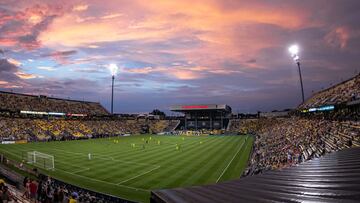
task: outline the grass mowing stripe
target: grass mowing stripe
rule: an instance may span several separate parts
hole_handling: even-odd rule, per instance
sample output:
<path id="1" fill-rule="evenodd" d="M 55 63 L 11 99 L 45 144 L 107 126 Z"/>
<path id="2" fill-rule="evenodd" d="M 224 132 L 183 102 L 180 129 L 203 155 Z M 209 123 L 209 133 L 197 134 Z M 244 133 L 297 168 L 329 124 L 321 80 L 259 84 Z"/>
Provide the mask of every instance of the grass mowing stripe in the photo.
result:
<path id="1" fill-rule="evenodd" d="M 73 153 L 73 154 L 76 154 L 76 155 L 81 155 L 81 153 Z M 103 178 L 97 178 L 97 179 L 104 180 Z M 65 153 L 72 153 L 72 152 L 66 152 L 66 151 L 64 151 Z M 105 158 L 106 160 L 109 160 L 109 158 Z M 102 172 L 101 169 L 100 172 Z M 104 173 L 101 173 L 101 174 L 104 174 Z M 196 141 L 195 141 L 196 142 Z M 106 179 L 105 180 L 106 180 Z"/>
<path id="2" fill-rule="evenodd" d="M 229 168 L 224 174 L 221 179 L 224 180 L 229 179 L 233 176 L 236 171 L 239 171 L 242 172 L 238 175 L 240 176 L 246 167 L 247 165 L 248 158 L 250 153 L 253 140 L 253 138 L 251 137 L 247 137 L 247 139 L 244 145 L 241 150 L 241 152 L 240 154 L 236 156 L 236 161 L 231 164 Z"/>
<path id="3" fill-rule="evenodd" d="M 59 170 L 65 173 L 70 174 L 74 176 L 77 176 L 82 178 L 87 179 L 98 182 L 101 182 L 107 184 L 114 185 L 119 187 L 123 187 L 136 190 L 137 192 L 138 190 L 145 191 L 150 191 L 148 190 L 147 190 L 139 188 L 130 187 L 130 186 L 121 185 L 109 182 L 100 180 L 99 179 L 95 179 L 93 178 L 80 175 L 73 172 L 68 172 L 70 171 L 59 169 L 55 169 L 58 170 Z M 8 151 L 7 151 L 4 153 L 11 154 L 15 157 L 22 159 L 22 158 L 23 157 L 18 154 Z"/>
<path id="4" fill-rule="evenodd" d="M 58 161 L 56 162 L 61 164 L 59 165 L 63 167 L 64 165 L 71 166 L 72 168 L 76 167 L 74 168 L 79 168 L 80 171 L 80 169 L 83 170 L 86 168 L 84 167 L 75 165 L 67 163 L 67 162 L 62 161 Z M 15 152 L 13 152 L 13 149 L 10 149 L 5 152 L 6 153 L 11 154 L 16 157 L 17 160 L 19 158 L 21 160 L 23 159 L 22 155 L 19 154 Z M 16 150 L 15 148 L 14 150 Z"/>
<path id="5" fill-rule="evenodd" d="M 185 186 L 186 185 L 193 185 L 197 183 L 197 178 L 200 176 L 197 176 L 194 178 L 190 180 L 189 178 L 195 173 L 196 174 L 200 174 L 206 176 L 208 176 L 207 170 L 207 166 L 210 164 L 214 163 L 214 157 L 215 157 L 221 153 L 228 146 L 229 142 L 228 143 L 226 139 L 217 138 L 221 140 L 217 142 L 216 141 L 215 146 L 211 146 L 211 151 L 208 153 L 197 153 L 192 156 L 193 157 L 189 157 L 189 163 L 191 164 L 184 164 L 189 167 L 198 169 L 196 171 L 188 170 L 182 170 L 177 174 L 177 178 L 175 178 L 172 182 L 168 182 L 165 186 L 166 187 L 173 187 L 177 185 Z M 201 161 L 195 161 L 197 160 L 203 160 Z M 213 181 L 209 180 L 207 181 L 211 182 Z M 185 185 L 184 182 L 188 182 Z"/>
<path id="6" fill-rule="evenodd" d="M 173 181 L 174 177 L 179 176 L 177 175 L 189 167 L 186 166 L 191 166 L 194 159 L 190 158 L 195 155 L 199 155 L 200 156 L 207 151 L 211 151 L 215 146 L 219 144 L 218 138 L 214 138 L 212 141 L 207 143 L 207 145 L 204 144 L 199 147 L 198 146 L 191 148 L 185 152 L 183 152 L 177 156 L 180 156 L 178 160 L 175 160 L 170 159 L 169 162 L 173 162 L 175 161 L 175 163 L 171 165 L 167 164 L 166 163 L 167 167 L 162 169 L 162 173 L 158 174 L 159 175 L 153 174 L 152 178 L 156 180 L 160 180 L 162 181 L 157 181 L 156 187 L 161 188 L 166 187 L 167 182 L 172 181 Z"/>
<path id="7" fill-rule="evenodd" d="M 137 169 L 141 170 L 140 171 L 138 176 L 137 174 L 136 177 L 138 177 L 142 174 L 144 174 L 144 172 L 140 173 L 142 168 L 145 166 L 150 166 L 153 168 L 150 172 L 154 170 L 159 168 L 161 166 L 156 165 L 144 164 L 140 163 L 123 161 L 116 159 L 112 157 L 108 157 L 104 155 L 100 155 L 94 154 L 92 159 L 88 161 L 92 161 L 90 162 L 95 163 L 94 161 L 98 159 L 104 160 L 107 162 L 101 162 L 104 164 L 102 168 L 101 169 L 93 170 L 92 171 L 98 174 L 102 174 L 102 176 L 97 178 L 99 180 L 107 181 L 107 179 L 114 179 L 114 178 L 111 172 L 112 171 L 111 169 L 119 166 L 118 163 L 129 165 L 127 166 L 133 165 L 137 165 Z M 82 153 L 72 152 L 66 152 L 67 151 L 52 148 L 52 150 L 56 150 L 65 152 L 65 153 L 69 153 L 77 155 L 83 155 Z M 135 175 L 128 173 L 127 174 L 124 170 L 122 174 L 126 174 L 132 177 Z M 88 177 L 91 172 L 86 174 L 87 175 L 83 174 L 81 175 Z M 137 171 L 137 170 L 129 168 L 128 171 Z M 128 178 L 128 180 L 132 179 L 133 178 Z M 106 157 L 107 158 L 102 158 L 102 157 Z M 109 173 L 105 172 L 109 171 Z M 148 170 L 147 173 L 149 173 Z M 118 185 L 120 185 L 119 182 Z M 88 170 L 83 170 L 86 171 Z"/>
<path id="8" fill-rule="evenodd" d="M 151 150 L 146 149 L 147 154 L 151 155 L 152 153 L 156 153 L 160 151 L 160 152 L 164 153 L 164 149 L 169 149 L 171 152 L 174 148 L 176 143 L 171 143 L 173 144 L 165 145 L 160 145 L 159 149 L 157 146 L 155 149 Z M 138 157 L 143 157 L 143 151 L 141 150 L 136 151 L 134 150 L 131 154 L 127 154 L 121 155 L 126 159 L 134 159 Z M 190 142 L 189 144 L 190 146 L 193 142 Z M 195 142 L 197 141 L 193 141 Z M 185 144 L 184 146 L 186 146 Z"/>
<path id="9" fill-rule="evenodd" d="M 228 161 L 227 160 L 228 154 L 236 150 L 236 146 L 243 141 L 242 139 L 238 139 L 238 137 L 235 137 L 230 139 L 230 138 L 225 140 L 225 147 L 221 147 L 219 151 L 219 153 L 217 153 L 209 158 L 213 161 L 207 163 L 202 167 L 200 167 L 204 169 L 201 172 L 196 174 L 197 176 L 192 177 L 193 181 L 209 183 L 215 183 L 219 174 L 224 167 Z"/>
<path id="10" fill-rule="evenodd" d="M 145 194 L 139 195 L 140 193 L 141 192 L 145 192 L 149 195 L 149 191 L 143 189 L 135 188 L 128 186 L 118 185 L 104 181 L 99 180 L 97 179 L 86 177 L 76 174 L 74 174 L 68 171 L 59 169 L 57 173 L 56 174 L 51 172 L 51 171 L 42 170 L 40 167 L 39 169 L 44 172 L 52 175 L 55 177 L 64 177 L 59 179 L 61 179 L 69 182 L 79 186 L 82 187 L 90 189 L 95 189 L 91 187 L 89 188 L 88 186 L 93 184 L 89 183 L 84 185 L 81 181 L 74 182 L 69 180 L 74 180 L 68 178 L 68 175 L 65 177 L 60 174 L 64 173 L 73 175 L 70 177 L 75 178 L 72 176 L 75 176 L 81 179 L 84 179 L 89 180 L 95 182 L 100 182 L 108 185 L 115 186 L 120 189 L 120 188 L 124 188 L 122 190 L 126 189 L 127 192 L 124 192 L 122 195 L 118 194 L 116 195 L 121 196 L 125 199 L 131 199 L 139 201 L 145 201 L 148 199 L 143 199 L 144 196 L 145 198 Z M 12 153 L 11 152 L 6 154 L 13 154 L 11 155 L 20 159 L 21 161 L 22 157 L 22 156 L 18 154 Z M 108 188 L 105 191 L 101 189 L 100 188 L 96 189 L 99 190 L 100 189 L 100 192 L 104 192 L 106 193 L 112 189 L 104 186 L 104 188 Z M 128 196 L 125 194 L 134 194 L 134 193 L 138 195 L 140 196 L 139 197 L 135 196 Z M 130 191 L 128 190 L 132 190 L 135 192 Z"/>
<path id="11" fill-rule="evenodd" d="M 166 168 L 162 168 L 161 173 L 160 171 L 157 173 L 153 173 L 152 176 L 149 176 L 137 181 L 136 182 L 131 184 L 135 187 L 138 185 L 145 185 L 149 187 L 150 188 L 160 188 L 162 182 L 170 177 L 169 176 L 169 175 L 173 175 L 175 171 L 169 171 L 174 169 L 178 169 L 181 162 L 182 161 L 178 161 L 185 158 L 182 157 L 186 157 L 190 154 L 197 154 L 192 152 L 198 150 L 198 148 L 194 147 L 193 147 L 188 150 L 184 152 L 180 153 L 178 152 L 180 151 L 173 151 L 172 153 L 168 153 L 162 165 L 167 167 Z M 213 142 L 215 143 L 218 140 L 211 138 L 213 139 L 207 143 L 210 144 Z M 177 159 L 175 160 L 170 158 L 175 156 L 177 155 Z M 163 177 L 163 176 L 167 176 L 168 177 Z M 172 163 L 175 162 L 175 164 Z"/>
<path id="12" fill-rule="evenodd" d="M 236 146 L 242 141 L 242 139 L 238 137 L 230 137 L 232 138 L 225 139 L 226 144 L 219 153 L 215 154 L 213 157 L 211 157 L 212 162 L 206 164 L 206 167 L 204 167 L 204 172 L 198 176 L 193 178 L 197 181 L 209 183 L 215 183 L 215 182 L 220 170 L 222 169 L 227 162 L 228 155 L 232 153 L 232 152 L 236 150 Z"/>
<path id="13" fill-rule="evenodd" d="M 71 174 L 71 175 L 80 177 L 81 178 L 87 179 L 97 182 L 101 182 L 107 184 L 116 186 L 121 187 L 129 188 L 131 189 L 145 191 L 150 191 L 148 190 L 138 188 L 130 187 L 131 186 L 120 185 L 118 184 L 105 181 L 92 178 L 88 177 L 73 173 L 74 172 L 72 172 L 61 170 L 65 173 Z"/>
<path id="14" fill-rule="evenodd" d="M 198 185 L 216 181 L 219 175 L 231 160 L 233 155 L 238 149 L 236 144 L 242 141 L 242 137 L 234 136 L 182 137 L 178 136 L 160 136 L 146 135 L 144 136 L 138 136 L 122 137 L 111 139 L 100 139 L 42 143 L 31 143 L 23 145 L 0 146 L 0 151 L 4 151 L 8 156 L 21 161 L 22 157 L 26 152 L 34 150 L 54 155 L 55 159 L 55 166 L 59 170 L 51 171 L 43 171 L 54 177 L 78 186 L 123 197 L 127 199 L 143 202 L 148 202 L 150 193 L 147 189 L 163 188 L 168 186 L 175 187 L 186 185 Z M 239 152 L 226 171 L 221 177 L 220 181 L 238 177 L 239 172 L 246 163 L 237 163 L 240 162 L 246 162 L 248 156 L 241 153 L 248 153 L 250 149 L 247 144 L 243 151 Z M 145 145 L 145 150 L 140 149 L 145 140 L 149 140 L 150 136 L 154 139 Z M 178 152 L 175 148 L 175 144 L 181 144 L 181 148 Z M 138 147 L 132 149 L 131 144 L 136 142 Z M 87 157 L 89 152 L 93 156 L 90 161 Z M 162 145 L 157 145 L 157 140 L 161 141 Z M 113 142 L 114 139 L 119 140 L 118 144 Z M 7 151 L 15 154 L 10 155 Z"/>
<path id="15" fill-rule="evenodd" d="M 242 148 L 243 144 L 244 146 L 245 141 L 243 142 L 242 143 L 237 151 L 234 155 L 231 160 L 223 171 L 219 177 L 216 181 L 216 183 L 219 182 L 220 179 L 228 168 L 235 158 Z"/>
<path id="16" fill-rule="evenodd" d="M 75 152 L 77 153 L 69 152 L 64 151 L 64 153 L 71 153 L 77 155 L 82 155 L 82 153 L 79 153 Z M 108 157 L 102 159 L 109 160 L 111 160 L 109 159 L 114 160 L 112 158 Z M 104 180 L 104 178 L 98 178 L 96 179 Z M 103 172 L 105 171 L 101 171 L 101 170 L 98 172 Z M 107 177 L 113 177 L 111 175 Z M 101 173 L 99 174 L 103 174 L 105 173 Z M 59 150 L 62 151 L 64 150 Z M 102 167 L 105 168 L 107 167 Z"/>
<path id="17" fill-rule="evenodd" d="M 121 185 L 121 184 L 129 181 L 144 175 L 149 173 L 160 168 L 160 166 L 159 166 L 155 167 L 155 168 L 145 172 L 133 177 L 120 182 L 121 183 L 117 183 L 117 185 Z"/>

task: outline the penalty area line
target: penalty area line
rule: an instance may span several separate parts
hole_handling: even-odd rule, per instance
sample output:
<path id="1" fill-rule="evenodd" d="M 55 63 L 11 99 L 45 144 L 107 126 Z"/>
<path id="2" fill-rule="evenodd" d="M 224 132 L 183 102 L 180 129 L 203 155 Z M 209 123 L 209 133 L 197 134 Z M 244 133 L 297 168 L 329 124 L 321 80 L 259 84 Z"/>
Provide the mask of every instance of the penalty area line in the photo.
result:
<path id="1" fill-rule="evenodd" d="M 71 172 L 75 174 L 78 173 L 90 170 L 90 168 L 86 168 L 84 169 L 78 170 L 74 172 Z"/>
<path id="2" fill-rule="evenodd" d="M 143 189 L 141 188 L 137 188 L 129 186 L 123 185 L 118 184 L 105 181 L 93 178 L 92 178 L 85 176 L 73 173 L 74 172 L 71 172 L 57 168 L 54 169 L 60 171 L 61 171 L 65 173 L 85 179 L 91 180 L 92 181 L 99 182 L 107 184 L 116 186 L 130 189 L 134 190 L 139 191 L 149 192 L 150 190 Z M 19 155 L 12 152 L 6 151 L 3 153 L 11 154 L 16 157 L 23 158 Z M 40 168 L 44 169 L 45 168 L 39 167 Z M 91 189 L 89 190 L 93 190 L 95 189 Z M 0 151 L 2 151 L 1 148 Z M 57 178 L 55 177 L 54 177 L 52 178 Z M 160 167 L 159 165 L 158 167 Z M 85 170 L 84 168 L 83 170 Z M 118 196 L 117 194 L 116 196 Z M 121 197 L 120 195 L 119 197 Z"/>
<path id="3" fill-rule="evenodd" d="M 117 185 L 121 185 L 123 183 L 127 182 L 136 178 L 142 176 L 151 172 L 158 169 L 159 167 L 160 169 L 160 166 L 156 166 L 156 167 L 150 170 L 146 171 L 145 172 L 130 178 L 122 181 L 118 183 L 117 184 Z"/>
<path id="4" fill-rule="evenodd" d="M 77 174 L 72 173 L 74 172 L 65 171 L 67 170 L 57 169 L 64 172 L 65 173 L 66 173 L 76 176 L 86 179 L 93 181 L 99 182 L 111 185 L 127 188 L 135 190 L 146 191 L 144 192 L 149 192 L 150 190 L 143 189 L 141 188 L 137 188 L 124 185 L 120 185 L 118 184 L 105 181 L 93 178 L 92 178 L 85 176 Z"/>

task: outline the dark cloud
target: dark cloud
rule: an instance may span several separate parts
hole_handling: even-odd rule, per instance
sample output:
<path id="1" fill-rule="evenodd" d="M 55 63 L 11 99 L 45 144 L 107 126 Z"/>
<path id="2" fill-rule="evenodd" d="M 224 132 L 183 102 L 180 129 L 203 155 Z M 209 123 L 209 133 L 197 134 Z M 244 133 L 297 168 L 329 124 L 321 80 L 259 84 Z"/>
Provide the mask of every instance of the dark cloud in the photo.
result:
<path id="1" fill-rule="evenodd" d="M 20 76 L 27 76 L 26 74 L 19 72 L 19 67 L 11 63 L 6 59 L 0 59 L 0 89 L 6 90 L 9 91 L 13 91 L 14 89 L 18 92 L 19 88 L 24 88 L 28 85 L 26 81 L 21 79 L 22 78 L 17 75 L 20 74 Z"/>
<path id="2" fill-rule="evenodd" d="M 62 15 L 62 7 L 58 6 L 43 4 L 42 5 L 38 4 L 27 6 L 20 10 L 15 9 L 11 10 L 8 5 L 6 6 L 0 4 L 0 33 L 2 33 L 2 37 L 0 39 L 0 45 L 9 46 L 16 46 L 24 48 L 30 50 L 41 47 L 38 38 L 42 31 L 46 30 L 50 23 L 58 16 Z"/>
<path id="3" fill-rule="evenodd" d="M 6 73 L 8 72 L 12 73 L 17 71 L 18 69 L 18 67 L 13 64 L 9 63 L 7 59 L 0 59 L 0 70 L 2 73 Z"/>
<path id="4" fill-rule="evenodd" d="M 78 52 L 75 50 L 69 50 L 67 51 L 58 51 L 50 53 L 47 53 L 40 56 L 45 57 L 50 57 L 48 56 L 55 57 L 67 57 L 75 54 Z"/>
<path id="5" fill-rule="evenodd" d="M 298 43 L 300 47 L 300 54 L 306 98 L 316 91 L 351 77 L 360 70 L 357 61 L 360 51 L 360 1 L 356 0 L 305 0 L 300 2 L 275 0 L 246 1 L 232 0 L 196 2 L 186 9 L 181 9 L 185 1 L 170 3 L 155 2 L 150 6 L 140 1 L 125 2 L 121 4 L 117 1 L 107 1 L 100 3 L 89 1 L 87 10 L 73 12 L 70 8 L 78 2 L 64 2 L 62 6 L 53 6 L 43 0 L 18 2 L 11 0 L 0 2 L 0 46 L 10 50 L 6 55 L 22 62 L 28 59 L 34 59 L 35 66 L 17 67 L 7 61 L 2 61 L 0 80 L 13 81 L 14 84 L 25 84 L 14 73 L 22 69 L 30 70 L 39 66 L 52 66 L 55 59 L 63 71 L 59 74 L 53 72 L 43 78 L 38 78 L 27 81 L 22 91 L 36 93 L 43 92 L 63 97 L 82 98 L 100 102 L 109 107 L 110 77 L 104 65 L 116 62 L 121 68 L 116 78 L 115 101 L 116 111 L 127 112 L 149 111 L 153 108 L 167 109 L 171 104 L 182 103 L 228 103 L 235 110 L 251 112 L 297 107 L 301 98 L 297 68 L 287 52 L 288 45 Z M 112 15 L 122 16 L 105 20 L 100 17 Z M 31 15 L 40 16 L 37 21 L 29 22 Z M 110 33 L 95 32 L 97 28 L 106 30 Z M 92 35 L 92 30 L 96 33 L 101 36 Z M 32 51 L 23 51 L 22 47 Z M 83 35 L 89 38 L 83 39 Z"/>
<path id="6" fill-rule="evenodd" d="M 256 63 L 256 59 L 250 59 L 244 62 L 248 63 Z"/>

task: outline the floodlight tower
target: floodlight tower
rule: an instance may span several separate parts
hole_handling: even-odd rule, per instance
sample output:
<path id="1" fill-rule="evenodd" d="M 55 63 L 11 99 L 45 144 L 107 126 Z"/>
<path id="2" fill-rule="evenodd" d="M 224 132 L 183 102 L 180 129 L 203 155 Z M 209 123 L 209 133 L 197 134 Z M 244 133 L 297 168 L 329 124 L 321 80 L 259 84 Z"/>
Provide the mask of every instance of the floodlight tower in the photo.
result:
<path id="1" fill-rule="evenodd" d="M 290 49 L 288 49 L 293 59 L 297 65 L 298 67 L 299 76 L 301 87 L 302 99 L 303 104 L 305 100 L 304 99 L 304 93 L 302 77 L 300 63 L 299 54 L 298 56 L 299 49 L 298 45 L 293 45 L 288 48 Z"/>
<path id="2" fill-rule="evenodd" d="M 109 67 L 112 77 L 112 85 L 111 100 L 111 114 L 113 114 L 113 103 L 114 87 L 114 82 L 115 76 L 118 70 L 118 66 L 115 64 L 111 64 L 107 67 Z"/>

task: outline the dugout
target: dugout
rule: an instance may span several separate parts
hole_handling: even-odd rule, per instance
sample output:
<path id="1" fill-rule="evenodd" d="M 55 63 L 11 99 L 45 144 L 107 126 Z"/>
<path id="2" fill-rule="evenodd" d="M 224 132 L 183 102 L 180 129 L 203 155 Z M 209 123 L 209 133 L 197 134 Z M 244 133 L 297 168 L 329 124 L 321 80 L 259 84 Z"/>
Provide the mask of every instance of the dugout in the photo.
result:
<path id="1" fill-rule="evenodd" d="M 226 129 L 230 119 L 231 115 L 231 107 L 225 104 L 201 104 L 199 105 L 175 105 L 171 106 L 170 110 L 174 112 L 179 112 L 184 114 L 184 118 L 180 120 L 180 124 L 178 125 L 177 130 L 198 130 L 205 129 L 209 130 L 220 129 Z"/>

